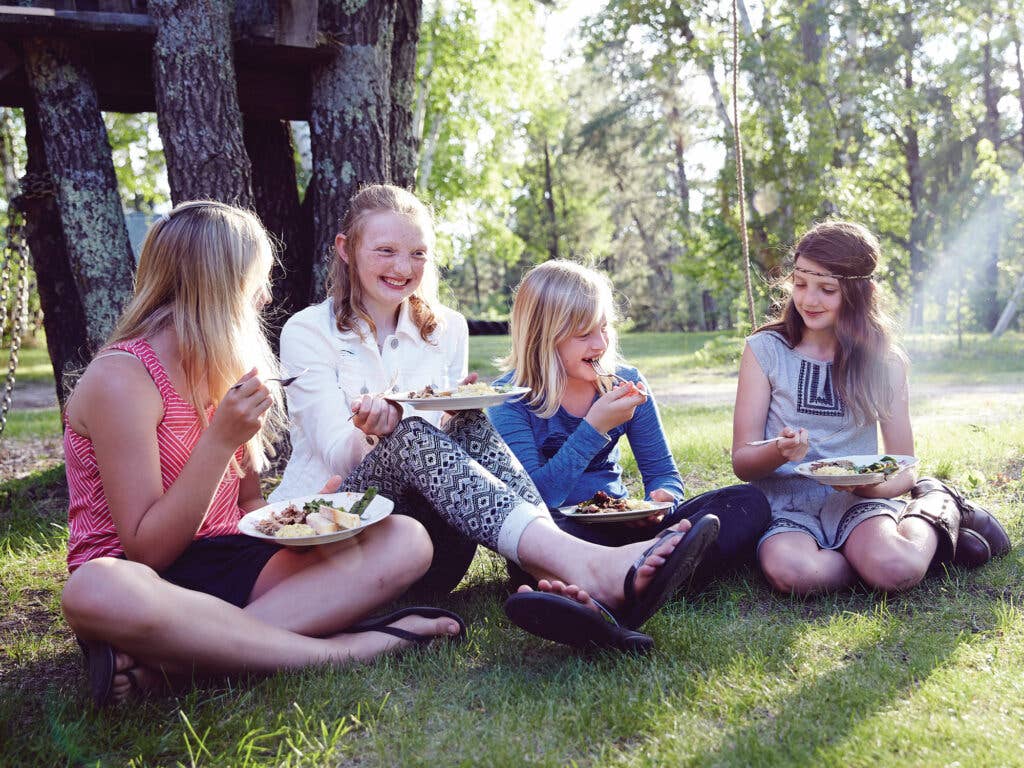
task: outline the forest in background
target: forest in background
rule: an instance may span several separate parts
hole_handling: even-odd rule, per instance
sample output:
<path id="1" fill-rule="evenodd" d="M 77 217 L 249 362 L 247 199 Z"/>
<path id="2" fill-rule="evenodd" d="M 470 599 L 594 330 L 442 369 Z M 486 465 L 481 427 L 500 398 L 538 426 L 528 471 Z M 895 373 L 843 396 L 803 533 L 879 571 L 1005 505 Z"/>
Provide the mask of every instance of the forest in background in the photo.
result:
<path id="1" fill-rule="evenodd" d="M 430 0 L 423 5 L 412 119 L 418 144 L 416 188 L 437 210 L 442 238 L 440 253 L 451 301 L 471 318 L 505 317 L 512 288 L 528 266 L 551 257 L 574 258 L 596 264 L 612 275 L 633 327 L 644 330 L 711 330 L 745 323 L 733 140 L 730 4 L 618 0 L 595 4 L 558 62 L 544 59 L 544 34 L 553 12 L 533 0 Z M 835 215 L 860 220 L 881 236 L 886 251 L 881 276 L 906 324 L 913 328 L 992 330 L 1011 295 L 1024 284 L 1024 77 L 1020 9 L 1013 0 L 802 2 L 741 2 L 739 90 L 751 248 L 759 313 L 768 311 L 767 281 L 776 274 L 794 237 L 814 220 Z M 146 213 L 167 208 L 170 196 L 155 114 L 104 115 L 125 208 Z M 2 109 L 3 199 L 11 199 L 24 168 L 23 118 L 18 110 Z M 300 195 L 310 179 L 308 129 L 292 124 Z"/>

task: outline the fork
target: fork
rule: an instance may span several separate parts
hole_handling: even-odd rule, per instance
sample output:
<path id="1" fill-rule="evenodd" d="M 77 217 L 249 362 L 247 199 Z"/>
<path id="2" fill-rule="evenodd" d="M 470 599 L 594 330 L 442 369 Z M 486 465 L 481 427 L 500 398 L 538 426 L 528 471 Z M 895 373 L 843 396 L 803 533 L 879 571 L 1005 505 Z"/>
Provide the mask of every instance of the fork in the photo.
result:
<path id="1" fill-rule="evenodd" d="M 762 440 L 746 442 L 745 445 L 750 446 L 761 446 L 776 442 L 782 437 L 777 435 L 776 437 Z M 840 433 L 846 427 L 842 427 L 839 429 L 831 432 L 822 437 L 816 439 L 817 442 L 823 441 L 834 436 L 835 435 Z"/>
<path id="2" fill-rule="evenodd" d="M 628 380 L 614 373 L 610 373 L 605 369 L 597 359 L 589 361 L 589 363 L 597 375 L 601 377 L 610 377 L 621 383 L 630 383 Z"/>
<path id="3" fill-rule="evenodd" d="M 399 373 L 396 371 L 391 378 L 381 395 L 385 397 L 389 394 L 391 394 L 397 390 L 397 381 Z M 348 417 L 347 421 L 352 421 L 358 412 L 355 412 Z M 350 402 L 353 398 L 349 398 Z"/>
<path id="4" fill-rule="evenodd" d="M 277 382 L 283 387 L 287 387 L 310 369 L 308 367 L 294 375 L 282 378 L 274 377 L 266 379 L 264 383 Z M 241 382 L 230 387 L 231 390 L 238 389 L 245 382 Z"/>

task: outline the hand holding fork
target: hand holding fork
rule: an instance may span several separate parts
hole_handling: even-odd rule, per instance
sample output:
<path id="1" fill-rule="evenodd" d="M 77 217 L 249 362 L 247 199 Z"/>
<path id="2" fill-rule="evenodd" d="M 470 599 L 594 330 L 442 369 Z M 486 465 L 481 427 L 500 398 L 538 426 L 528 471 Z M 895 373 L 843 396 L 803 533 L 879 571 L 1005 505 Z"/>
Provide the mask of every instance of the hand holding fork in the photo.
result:
<path id="1" fill-rule="evenodd" d="M 291 376 L 282 378 L 274 377 L 264 380 L 264 383 L 277 382 L 283 387 L 287 387 L 310 369 L 308 367 Z M 234 390 L 240 388 L 244 382 L 239 382 L 228 389 Z"/>

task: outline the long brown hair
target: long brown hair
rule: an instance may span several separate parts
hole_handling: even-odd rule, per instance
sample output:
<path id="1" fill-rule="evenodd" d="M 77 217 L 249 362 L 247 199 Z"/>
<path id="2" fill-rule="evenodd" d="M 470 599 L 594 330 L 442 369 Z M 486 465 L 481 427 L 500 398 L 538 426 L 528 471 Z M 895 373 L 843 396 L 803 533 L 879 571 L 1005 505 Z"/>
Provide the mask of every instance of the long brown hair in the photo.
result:
<path id="1" fill-rule="evenodd" d="M 366 323 L 375 335 L 376 328 L 362 301 L 362 285 L 356 276 L 358 270 L 357 251 L 366 221 L 373 213 L 390 212 L 407 216 L 417 222 L 431 241 L 429 245 L 433 251 L 433 219 L 430 210 L 412 193 L 397 186 L 377 184 L 363 187 L 352 198 L 339 226 L 339 233 L 345 236 L 346 261 L 338 253 L 334 254 L 327 284 L 327 293 L 333 298 L 336 324 L 340 332 L 353 331 L 363 336 L 356 318 Z M 408 298 L 411 317 L 424 341 L 430 341 L 430 336 L 438 327 L 438 274 L 435 260 L 430 257 L 424 267 L 423 278 L 416 292 Z"/>
<path id="2" fill-rule="evenodd" d="M 137 338 L 148 338 L 170 325 L 175 329 L 185 382 L 185 396 L 195 408 L 201 424 L 207 426 L 205 407 L 208 398 L 216 405 L 236 381 L 255 365 L 262 377 L 278 375 L 279 367 L 266 338 L 264 322 L 253 298 L 262 288 L 269 291 L 268 276 L 275 258 L 271 242 L 255 213 L 214 201 L 193 201 L 181 203 L 151 226 L 144 241 L 135 278 L 135 292 L 106 345 Z M 284 425 L 284 410 L 279 388 L 270 388 L 274 403 L 260 431 L 245 445 L 248 463 L 259 472 L 263 468 Z M 233 458 L 232 465 L 243 474 Z"/>
<path id="3" fill-rule="evenodd" d="M 906 355 L 894 340 L 893 321 L 880 305 L 879 290 L 872 277 L 880 257 L 880 246 L 876 237 L 864 227 L 856 223 L 838 220 L 828 220 L 815 225 L 799 239 L 792 252 L 792 263 L 801 256 L 819 265 L 839 283 L 841 302 L 835 325 L 837 346 L 833 363 L 835 370 L 834 379 L 841 399 L 848 404 L 856 420 L 861 423 L 889 418 L 895 394 L 892 368 L 894 364 L 906 365 Z M 785 338 L 790 347 L 796 347 L 802 339 L 805 325 L 790 296 L 778 316 L 756 331 L 775 331 Z M 786 287 L 792 289 L 788 275 L 784 280 Z"/>

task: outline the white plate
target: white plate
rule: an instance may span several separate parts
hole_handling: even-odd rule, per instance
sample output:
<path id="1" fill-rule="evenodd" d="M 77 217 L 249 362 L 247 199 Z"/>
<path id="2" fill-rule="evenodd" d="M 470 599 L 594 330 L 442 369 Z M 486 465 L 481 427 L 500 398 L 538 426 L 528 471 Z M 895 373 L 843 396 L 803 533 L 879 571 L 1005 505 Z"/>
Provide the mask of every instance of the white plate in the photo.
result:
<path id="1" fill-rule="evenodd" d="M 338 508 L 350 509 L 364 494 L 360 492 L 344 492 L 331 494 L 316 494 L 280 502 L 275 502 L 247 514 L 239 521 L 238 528 L 244 534 L 286 546 L 304 546 L 324 544 L 343 540 L 357 535 L 389 515 L 394 507 L 393 501 L 378 494 L 369 503 L 361 516 L 362 524 L 355 528 L 317 535 L 291 538 L 268 535 L 258 532 L 255 528 L 255 523 L 268 517 L 273 513 L 282 511 L 292 504 L 299 506 L 316 499 L 323 499 Z"/>
<path id="2" fill-rule="evenodd" d="M 852 455 L 837 457 L 831 457 L 803 463 L 797 466 L 795 470 L 798 474 L 812 479 L 824 485 L 841 486 L 876 485 L 897 474 L 916 465 L 919 461 L 913 456 L 890 454 L 871 454 L 869 455 Z M 811 471 L 811 466 L 822 461 L 831 461 L 848 460 L 857 465 L 867 465 L 879 460 L 886 455 L 896 459 L 900 467 L 899 472 L 887 476 L 880 472 L 863 474 L 853 473 L 838 475 L 826 475 L 816 474 Z"/>
<path id="3" fill-rule="evenodd" d="M 422 398 L 408 398 L 390 397 L 386 398 L 399 403 L 407 404 L 418 410 L 439 411 L 452 411 L 484 408 L 499 404 L 507 400 L 530 392 L 530 388 L 522 387 L 516 387 L 505 391 L 491 394 Z"/>
<path id="4" fill-rule="evenodd" d="M 586 523 L 609 523 L 646 518 L 661 511 L 670 510 L 674 502 L 658 502 L 650 501 L 648 505 L 640 509 L 620 510 L 592 513 L 576 513 L 576 505 L 567 506 L 559 508 L 560 512 L 567 517 Z"/>

